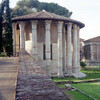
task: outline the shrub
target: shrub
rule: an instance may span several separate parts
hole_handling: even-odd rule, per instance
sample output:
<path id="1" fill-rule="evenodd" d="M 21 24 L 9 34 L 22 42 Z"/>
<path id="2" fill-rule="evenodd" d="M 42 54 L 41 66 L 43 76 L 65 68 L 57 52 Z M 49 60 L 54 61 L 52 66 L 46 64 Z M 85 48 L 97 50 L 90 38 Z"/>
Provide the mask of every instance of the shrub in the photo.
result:
<path id="1" fill-rule="evenodd" d="M 85 67 L 87 64 L 85 62 L 81 61 L 80 64 L 81 67 Z"/>
<path id="2" fill-rule="evenodd" d="M 6 55 L 6 53 L 0 53 L 0 57 L 5 57 Z"/>

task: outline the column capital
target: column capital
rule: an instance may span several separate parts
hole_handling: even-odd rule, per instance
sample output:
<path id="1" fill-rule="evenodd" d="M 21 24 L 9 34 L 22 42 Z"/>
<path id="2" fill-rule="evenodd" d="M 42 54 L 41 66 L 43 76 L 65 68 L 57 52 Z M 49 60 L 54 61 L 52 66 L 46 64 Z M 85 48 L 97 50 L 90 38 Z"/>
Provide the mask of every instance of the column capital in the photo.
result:
<path id="1" fill-rule="evenodd" d="M 16 30 L 16 23 L 12 23 L 12 27 L 13 31 Z"/>
<path id="2" fill-rule="evenodd" d="M 51 24 L 52 21 L 50 20 L 45 20 L 45 24 Z"/>
<path id="3" fill-rule="evenodd" d="M 63 26 L 63 21 L 58 21 L 57 25 L 58 24 L 62 24 Z"/>
<path id="4" fill-rule="evenodd" d="M 75 29 L 79 28 L 78 27 L 77 24 L 74 24 L 73 27 Z"/>
<path id="5" fill-rule="evenodd" d="M 36 20 L 31 20 L 32 30 L 36 30 L 38 21 Z"/>
<path id="6" fill-rule="evenodd" d="M 67 25 L 72 25 L 74 23 L 68 22 Z"/>
<path id="7" fill-rule="evenodd" d="M 79 30 L 80 28 L 78 25 L 77 29 Z"/>
<path id="8" fill-rule="evenodd" d="M 51 20 L 46 20 L 45 22 L 46 30 L 50 30 Z"/>
<path id="9" fill-rule="evenodd" d="M 25 22 L 21 21 L 18 21 L 19 26 L 22 25 L 20 26 L 25 26 Z"/>
<path id="10" fill-rule="evenodd" d="M 29 21 L 33 24 L 37 24 L 39 22 L 36 20 L 31 20 Z"/>
<path id="11" fill-rule="evenodd" d="M 13 21 L 12 26 L 15 26 L 17 24 L 14 22 Z"/>
<path id="12" fill-rule="evenodd" d="M 62 31 L 63 21 L 58 21 L 57 25 L 58 27 L 58 34 L 59 32 L 62 33 Z"/>

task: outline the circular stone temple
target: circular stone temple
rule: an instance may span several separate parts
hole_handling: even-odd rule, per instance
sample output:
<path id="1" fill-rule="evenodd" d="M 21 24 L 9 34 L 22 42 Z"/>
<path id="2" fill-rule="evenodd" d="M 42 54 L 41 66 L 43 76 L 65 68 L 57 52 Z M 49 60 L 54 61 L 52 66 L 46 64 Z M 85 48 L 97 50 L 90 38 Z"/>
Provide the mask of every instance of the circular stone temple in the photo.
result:
<path id="1" fill-rule="evenodd" d="M 85 75 L 84 73 L 80 72 L 80 45 L 79 30 L 85 26 L 84 24 L 80 22 L 63 16 L 57 15 L 53 13 L 48 12 L 43 10 L 43 11 L 38 12 L 31 14 L 26 15 L 18 17 L 12 19 L 13 25 L 13 49 L 14 55 L 17 55 L 20 50 L 26 50 L 37 62 L 46 72 L 49 76 L 56 76 L 60 77 L 67 76 L 73 76 L 77 78 L 80 77 L 84 77 Z"/>

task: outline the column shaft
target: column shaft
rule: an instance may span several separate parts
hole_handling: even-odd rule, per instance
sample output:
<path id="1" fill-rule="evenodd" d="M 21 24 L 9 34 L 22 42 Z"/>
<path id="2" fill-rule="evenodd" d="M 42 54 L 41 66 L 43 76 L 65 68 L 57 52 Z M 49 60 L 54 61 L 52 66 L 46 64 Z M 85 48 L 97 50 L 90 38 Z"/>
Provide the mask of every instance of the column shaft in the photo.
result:
<path id="1" fill-rule="evenodd" d="M 32 54 L 33 58 L 37 61 L 37 21 L 32 21 L 34 20 L 31 21 L 32 27 Z"/>
<path id="2" fill-rule="evenodd" d="M 15 57 L 16 53 L 16 24 L 14 23 L 12 24 L 13 36 L 13 54 Z"/>
<path id="3" fill-rule="evenodd" d="M 25 50 L 25 36 L 24 32 L 25 24 L 24 22 L 19 22 L 20 32 L 20 50 Z"/>
<path id="4" fill-rule="evenodd" d="M 80 39 L 79 32 L 80 30 L 78 26 L 77 38 L 77 52 L 78 50 L 77 54 L 78 52 L 77 56 L 78 56 L 77 60 L 78 72 L 80 72 Z"/>
<path id="5" fill-rule="evenodd" d="M 94 61 L 94 55 L 93 44 L 90 44 L 91 56 L 91 61 Z"/>
<path id="6" fill-rule="evenodd" d="M 78 56 L 77 45 L 78 41 L 77 43 L 77 25 L 75 25 L 77 24 L 73 25 L 73 73 L 77 73 L 77 69 L 78 71 L 77 66 L 77 60 Z"/>
<path id="7" fill-rule="evenodd" d="M 58 29 L 58 76 L 61 76 L 59 77 L 63 76 L 63 72 L 62 63 L 62 30 L 63 22 L 61 21 L 59 21 L 57 25 Z"/>
<path id="8" fill-rule="evenodd" d="M 72 40 L 71 39 L 72 35 L 71 30 L 72 32 L 72 23 L 68 23 L 67 28 L 67 74 L 71 75 L 72 73 L 72 53 L 71 46 L 72 42 L 71 44 Z"/>
<path id="9" fill-rule="evenodd" d="M 47 73 L 50 77 L 51 75 L 51 70 L 50 66 L 51 54 L 51 40 L 50 31 L 51 21 L 47 20 L 45 22 L 45 33 L 46 31 L 45 35 L 45 39 L 46 51 L 45 50 L 46 56 L 46 64 L 47 62 L 46 67 Z"/>
<path id="10" fill-rule="evenodd" d="M 67 68 L 66 64 L 67 58 L 66 60 L 67 52 L 66 54 L 67 49 L 66 51 L 67 47 L 66 49 L 67 43 L 66 38 L 67 38 L 66 34 L 67 36 L 66 31 L 64 27 L 64 35 L 63 35 L 64 47 L 63 46 L 64 50 L 64 53 L 63 51 L 64 58 L 63 56 L 64 60 L 64 74 L 68 73 L 67 72 Z"/>

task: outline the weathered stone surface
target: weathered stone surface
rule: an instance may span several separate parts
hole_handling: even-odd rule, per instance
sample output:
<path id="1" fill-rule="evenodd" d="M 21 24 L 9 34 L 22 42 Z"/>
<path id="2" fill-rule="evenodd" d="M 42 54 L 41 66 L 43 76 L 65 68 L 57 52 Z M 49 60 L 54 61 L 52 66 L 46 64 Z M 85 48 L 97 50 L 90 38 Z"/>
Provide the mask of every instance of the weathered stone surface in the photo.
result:
<path id="1" fill-rule="evenodd" d="M 0 57 L 0 100 L 15 100 L 15 96 L 16 92 L 15 94 L 17 80 L 18 68 L 18 61 L 17 63 L 18 59 L 17 57 Z"/>
<path id="2" fill-rule="evenodd" d="M 19 61 L 19 71 L 18 76 L 17 87 L 16 100 L 68 100 L 68 99 L 64 93 L 60 91 L 60 90 L 56 85 L 46 74 L 36 62 L 32 58 L 26 51 L 22 51 L 20 52 Z"/>
<path id="3" fill-rule="evenodd" d="M 71 89 L 71 85 L 69 84 L 65 84 L 65 85 L 67 89 Z"/>

